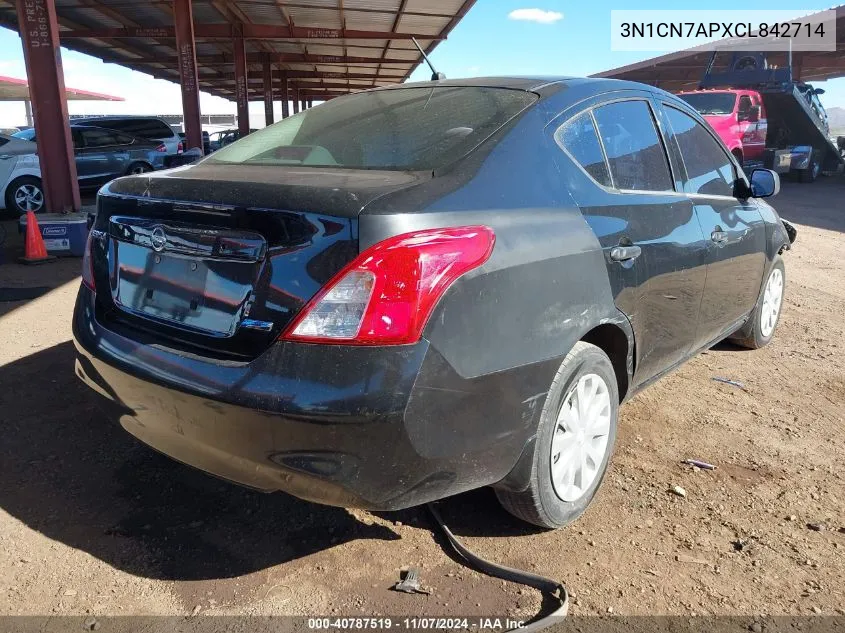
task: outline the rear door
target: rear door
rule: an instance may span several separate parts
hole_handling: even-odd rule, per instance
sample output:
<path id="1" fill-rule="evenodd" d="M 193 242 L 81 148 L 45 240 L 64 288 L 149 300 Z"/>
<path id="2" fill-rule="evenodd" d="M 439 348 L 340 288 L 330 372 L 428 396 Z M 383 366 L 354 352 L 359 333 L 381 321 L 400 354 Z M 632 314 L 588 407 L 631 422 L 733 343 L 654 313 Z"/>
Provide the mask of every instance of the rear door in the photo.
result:
<path id="1" fill-rule="evenodd" d="M 82 127 L 78 128 L 81 139 L 81 146 L 79 150 L 75 151 L 79 183 L 82 187 L 94 187 L 99 186 L 112 179 L 119 170 L 119 162 L 117 142 L 114 131 L 101 128 L 93 128 Z"/>
<path id="2" fill-rule="evenodd" d="M 617 307 L 628 317 L 634 330 L 636 345 L 635 384 L 641 384 L 684 359 L 692 347 L 705 275 L 705 250 L 702 233 L 688 197 L 677 188 L 682 184 L 673 176 L 647 94 L 626 91 L 623 98 L 603 97 L 591 102 L 588 109 L 572 117 L 557 130 L 555 138 L 591 181 L 591 186 L 574 182 L 569 188 L 603 248 Z"/>
<path id="3" fill-rule="evenodd" d="M 729 334 L 734 324 L 752 310 L 759 294 L 765 262 L 765 225 L 753 199 L 743 200 L 737 199 L 734 194 L 736 182 L 740 175 L 732 158 L 719 140 L 690 113 L 664 103 L 662 109 L 670 143 L 676 143 L 685 168 L 684 190 L 692 201 L 698 221 L 707 240 L 707 276 L 694 344 L 694 348 L 700 348 Z"/>

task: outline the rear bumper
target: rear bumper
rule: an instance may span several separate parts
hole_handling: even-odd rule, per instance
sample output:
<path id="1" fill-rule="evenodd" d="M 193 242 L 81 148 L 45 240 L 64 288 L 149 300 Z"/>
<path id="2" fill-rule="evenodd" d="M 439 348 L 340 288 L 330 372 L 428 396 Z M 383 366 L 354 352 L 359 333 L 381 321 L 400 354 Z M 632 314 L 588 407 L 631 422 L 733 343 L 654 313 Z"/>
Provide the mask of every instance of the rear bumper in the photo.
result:
<path id="1" fill-rule="evenodd" d="M 77 375 L 109 401 L 106 410 L 137 438 L 175 459 L 237 483 L 267 491 L 282 490 L 311 501 L 333 505 L 388 510 L 412 506 L 501 480 L 512 470 L 537 425 L 531 416 L 523 415 L 518 376 L 534 382 L 534 371 L 469 380 L 460 379 L 425 339 L 416 345 L 378 348 L 279 343 L 250 363 L 219 362 L 140 343 L 105 328 L 95 317 L 93 293 L 83 286 L 77 299 L 73 325 Z"/>

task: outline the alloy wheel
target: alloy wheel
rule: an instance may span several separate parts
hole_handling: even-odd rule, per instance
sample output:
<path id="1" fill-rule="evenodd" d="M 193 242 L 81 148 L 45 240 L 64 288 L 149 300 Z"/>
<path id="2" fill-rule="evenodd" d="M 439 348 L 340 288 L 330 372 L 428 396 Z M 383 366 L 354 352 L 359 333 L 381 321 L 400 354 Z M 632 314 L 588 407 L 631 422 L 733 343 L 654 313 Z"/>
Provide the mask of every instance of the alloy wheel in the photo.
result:
<path id="1" fill-rule="evenodd" d="M 567 502 L 577 501 L 589 490 L 599 474 L 608 449 L 612 409 L 609 389 L 604 380 L 596 374 L 588 374 L 581 377 L 564 398 L 556 423 L 552 440 L 550 459 L 551 479 L 555 492 L 560 499 Z"/>
<path id="2" fill-rule="evenodd" d="M 760 324 L 761 334 L 767 339 L 773 332 L 777 322 L 782 302 L 784 281 L 783 274 L 779 268 L 774 268 L 771 273 L 768 280 L 764 291 L 763 302 L 761 307 Z"/>
<path id="3" fill-rule="evenodd" d="M 43 193 L 38 186 L 31 184 L 23 184 L 16 189 L 14 195 L 14 199 L 18 209 L 22 212 L 29 210 L 36 212 L 40 211 L 44 203 Z"/>

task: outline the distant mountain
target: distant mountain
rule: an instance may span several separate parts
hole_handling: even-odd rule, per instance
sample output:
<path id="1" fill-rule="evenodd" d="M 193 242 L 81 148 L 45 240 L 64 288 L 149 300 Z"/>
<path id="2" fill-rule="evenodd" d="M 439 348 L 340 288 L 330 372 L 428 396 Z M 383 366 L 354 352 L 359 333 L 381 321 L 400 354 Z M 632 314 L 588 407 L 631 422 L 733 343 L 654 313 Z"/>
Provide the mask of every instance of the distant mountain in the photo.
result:
<path id="1" fill-rule="evenodd" d="M 837 132 L 840 134 L 845 134 L 845 108 L 841 107 L 832 107 L 827 110 L 831 132 Z"/>

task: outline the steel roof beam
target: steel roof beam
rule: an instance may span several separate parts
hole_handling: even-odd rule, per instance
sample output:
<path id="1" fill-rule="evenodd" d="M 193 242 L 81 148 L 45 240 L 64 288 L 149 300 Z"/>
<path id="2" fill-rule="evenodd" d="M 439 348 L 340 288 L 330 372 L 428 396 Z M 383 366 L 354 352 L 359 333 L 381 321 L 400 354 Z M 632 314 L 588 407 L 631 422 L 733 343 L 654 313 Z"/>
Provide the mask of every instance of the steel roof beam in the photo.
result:
<path id="1" fill-rule="evenodd" d="M 440 41 L 446 38 L 432 35 L 378 31 L 351 30 L 263 24 L 242 24 L 242 35 L 243 39 L 329 39 L 408 40 L 415 38 L 430 41 Z M 175 38 L 175 29 L 171 25 L 161 27 L 136 27 L 83 29 L 73 29 L 59 32 L 62 39 L 78 39 L 82 38 L 95 39 L 149 38 L 158 39 Z M 195 24 L 195 38 L 200 39 L 229 39 L 240 36 L 239 25 L 225 24 Z"/>
<path id="2" fill-rule="evenodd" d="M 287 77 L 290 79 L 336 79 L 341 80 L 354 79 L 375 81 L 392 82 L 399 81 L 402 77 L 398 75 L 380 75 L 361 73 L 338 73 L 315 71 L 305 71 L 287 70 Z M 231 80 L 236 76 L 232 73 L 224 73 L 207 77 L 202 77 L 200 79 Z M 260 78 L 251 78 L 250 80 L 260 81 Z"/>
<path id="3" fill-rule="evenodd" d="M 295 63 L 329 65 L 357 65 L 380 64 L 398 64 L 407 65 L 414 64 L 416 60 L 406 59 L 353 56 L 331 55 L 297 54 L 247 53 L 247 63 L 254 64 L 268 62 L 278 64 L 288 64 Z M 213 55 L 197 56 L 197 62 L 202 65 L 209 66 L 223 66 L 232 65 L 234 61 L 232 55 Z M 153 64 L 171 64 L 176 57 L 159 55 L 130 60 L 134 63 Z"/>

